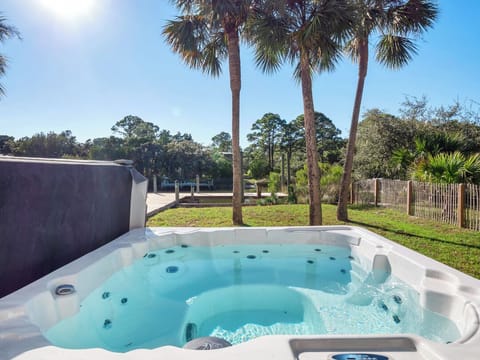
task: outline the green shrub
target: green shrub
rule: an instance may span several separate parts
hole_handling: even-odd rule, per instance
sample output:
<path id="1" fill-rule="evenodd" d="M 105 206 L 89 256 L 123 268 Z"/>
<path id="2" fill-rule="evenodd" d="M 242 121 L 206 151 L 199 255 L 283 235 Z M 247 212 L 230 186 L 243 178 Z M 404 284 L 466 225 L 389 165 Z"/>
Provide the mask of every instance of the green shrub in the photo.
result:
<path id="1" fill-rule="evenodd" d="M 307 203 L 308 201 L 308 179 L 306 166 L 304 166 L 304 168 L 297 171 L 295 175 L 296 183 L 295 191 L 297 198 L 298 203 Z"/>
<path id="2" fill-rule="evenodd" d="M 288 190 L 288 195 L 287 200 L 288 204 L 295 204 L 297 203 L 297 199 L 294 187 L 293 185 L 289 185 Z"/>
<path id="3" fill-rule="evenodd" d="M 268 186 L 268 190 L 272 195 L 276 193 L 280 190 L 281 182 L 281 177 L 279 173 L 274 172 L 270 172 L 269 177 Z"/>
<path id="4" fill-rule="evenodd" d="M 247 175 L 255 179 L 259 179 L 264 178 L 267 174 L 268 176 L 268 163 L 265 159 L 261 158 L 256 158 L 251 161 L 250 161 L 248 170 Z"/>
<path id="5" fill-rule="evenodd" d="M 322 197 L 322 201 L 330 203 L 334 203 L 338 201 L 338 195 L 341 178 L 343 171 L 343 167 L 337 164 L 319 163 L 319 166 L 321 170 L 321 174 L 320 185 Z M 303 169 L 298 170 L 296 173 L 296 187 L 295 192 L 298 197 L 298 203 L 304 203 L 308 202 L 308 180 L 306 164 Z"/>
<path id="6" fill-rule="evenodd" d="M 279 200 L 276 194 L 272 192 L 271 196 L 263 198 L 257 201 L 257 205 L 265 206 L 266 205 L 275 205 L 279 203 Z"/>
<path id="7" fill-rule="evenodd" d="M 338 202 L 339 188 L 343 171 L 343 167 L 337 164 L 320 163 L 319 165 L 321 170 L 321 177 L 320 184 L 322 196 L 322 200 L 328 203 L 334 203 Z"/>

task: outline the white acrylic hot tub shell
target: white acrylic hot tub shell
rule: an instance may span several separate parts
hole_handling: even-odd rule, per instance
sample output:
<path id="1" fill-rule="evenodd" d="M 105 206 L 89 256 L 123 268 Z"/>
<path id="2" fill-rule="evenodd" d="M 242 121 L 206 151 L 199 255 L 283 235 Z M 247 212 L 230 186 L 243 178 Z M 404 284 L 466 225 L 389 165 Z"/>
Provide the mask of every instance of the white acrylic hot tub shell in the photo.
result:
<path id="1" fill-rule="evenodd" d="M 139 360 L 156 358 L 173 359 L 238 359 L 248 357 L 252 359 L 328 359 L 330 354 L 346 352 L 367 352 L 387 355 L 396 360 L 409 359 L 480 359 L 479 315 L 480 311 L 480 281 L 361 228 L 342 226 L 321 227 L 233 228 L 150 228 L 133 230 L 108 244 L 0 300 L 0 359 L 50 359 L 126 359 Z M 266 336 L 228 348 L 211 351 L 196 351 L 167 346 L 151 350 L 136 350 L 125 353 L 114 353 L 102 349 L 68 350 L 53 346 L 41 335 L 40 328 L 45 329 L 78 311 L 79 304 L 87 295 L 120 268 L 127 266 L 147 252 L 180 244 L 211 246 L 240 243 L 246 244 L 305 243 L 342 244 L 351 248 L 353 255 L 358 254 L 368 260 L 374 274 L 381 276 L 388 267 L 394 275 L 407 283 L 419 292 L 422 305 L 455 321 L 462 334 L 462 339 L 452 344 L 436 343 L 414 335 L 403 336 Z M 74 284 L 77 293 L 60 297 L 53 294 L 59 284 Z"/>

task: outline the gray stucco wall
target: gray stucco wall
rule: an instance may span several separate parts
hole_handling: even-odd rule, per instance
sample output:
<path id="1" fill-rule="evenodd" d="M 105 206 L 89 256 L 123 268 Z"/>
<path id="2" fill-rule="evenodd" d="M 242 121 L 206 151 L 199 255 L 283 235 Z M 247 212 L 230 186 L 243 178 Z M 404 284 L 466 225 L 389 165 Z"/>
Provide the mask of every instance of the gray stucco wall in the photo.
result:
<path id="1" fill-rule="evenodd" d="M 132 186 L 131 168 L 113 163 L 27 160 L 0 158 L 0 297 L 5 295 L 27 284 L 110 241 L 129 230 L 130 226 Z"/>

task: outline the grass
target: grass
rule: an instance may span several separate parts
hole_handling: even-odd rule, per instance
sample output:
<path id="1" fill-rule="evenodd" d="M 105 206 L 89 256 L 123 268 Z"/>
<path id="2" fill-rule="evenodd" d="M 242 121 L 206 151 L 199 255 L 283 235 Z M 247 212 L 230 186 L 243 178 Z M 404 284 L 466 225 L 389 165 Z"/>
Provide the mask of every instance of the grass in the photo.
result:
<path id="1" fill-rule="evenodd" d="M 323 225 L 345 224 L 361 226 L 412 249 L 468 274 L 480 279 L 480 232 L 462 229 L 449 225 L 412 217 L 396 211 L 378 207 L 362 208 L 354 207 L 349 209 L 349 216 L 351 220 L 347 223 L 337 221 L 335 213 L 336 207 L 332 205 L 323 205 Z M 171 209 L 158 214 L 148 220 L 147 226 L 171 226 L 204 227 L 231 226 L 232 211 L 230 207 L 213 207 L 211 208 L 187 208 Z M 285 226 L 308 225 L 308 207 L 304 205 L 277 205 L 275 206 L 252 206 L 242 208 L 245 226 Z"/>

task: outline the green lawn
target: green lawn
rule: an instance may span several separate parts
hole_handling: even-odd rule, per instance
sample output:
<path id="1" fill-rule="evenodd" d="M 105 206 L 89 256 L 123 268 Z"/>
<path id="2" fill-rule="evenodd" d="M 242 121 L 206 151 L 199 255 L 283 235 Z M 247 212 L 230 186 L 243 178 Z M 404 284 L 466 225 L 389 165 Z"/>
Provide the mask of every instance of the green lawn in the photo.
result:
<path id="1" fill-rule="evenodd" d="M 351 220 L 348 224 L 365 227 L 385 237 L 473 276 L 480 279 L 480 232 L 456 228 L 456 227 L 416 218 L 391 210 L 383 208 L 350 208 L 349 215 Z M 158 226 L 195 226 L 202 227 L 231 226 L 231 207 L 214 207 L 212 208 L 183 208 L 167 210 L 156 215 L 148 220 L 147 225 L 151 227 Z M 275 206 L 251 206 L 243 208 L 244 221 L 246 226 L 279 226 L 308 225 L 308 207 L 304 205 L 277 205 Z M 336 220 L 335 215 L 336 207 L 332 205 L 323 205 L 323 217 L 324 225 L 345 224 Z"/>

